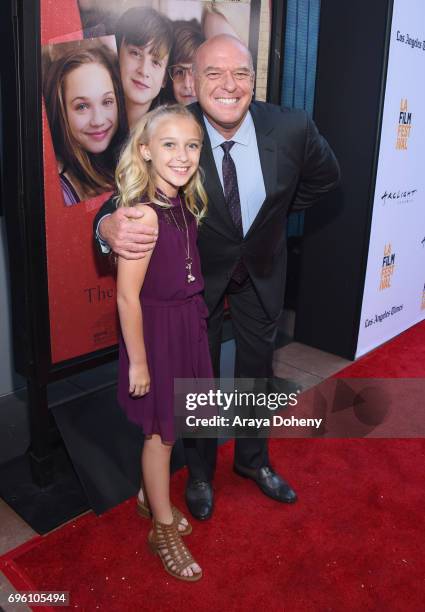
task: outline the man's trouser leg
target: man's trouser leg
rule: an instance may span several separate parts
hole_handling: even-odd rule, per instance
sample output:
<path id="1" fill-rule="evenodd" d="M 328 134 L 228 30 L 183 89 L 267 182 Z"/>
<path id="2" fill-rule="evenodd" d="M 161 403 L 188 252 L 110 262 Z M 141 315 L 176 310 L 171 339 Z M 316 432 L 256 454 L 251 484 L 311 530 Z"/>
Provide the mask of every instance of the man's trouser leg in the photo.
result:
<path id="1" fill-rule="evenodd" d="M 186 462 L 191 479 L 212 481 L 215 472 L 217 453 L 217 438 L 207 438 L 191 439 L 185 438 L 183 440 Z M 208 335 L 210 351 L 214 374 L 216 378 L 220 378 L 220 365 L 221 343 L 224 313 L 224 294 L 218 305 L 210 315 L 208 319 Z"/>
<path id="2" fill-rule="evenodd" d="M 226 291 L 228 297 L 236 346 L 235 378 L 262 378 L 267 379 L 272 376 L 272 360 L 277 327 L 277 322 L 269 319 L 249 278 L 241 286 L 231 280 Z M 215 472 L 217 452 L 217 439 L 183 439 L 186 461 L 191 478 L 211 481 Z M 268 440 L 264 438 L 240 438 L 235 441 L 235 464 L 245 467 L 255 469 L 268 465 Z M 211 356 L 215 378 L 220 378 L 220 365 L 221 343 L 224 313 L 224 296 L 208 318 L 208 333 Z"/>
<path id="3" fill-rule="evenodd" d="M 236 345 L 235 378 L 269 379 L 273 375 L 272 364 L 274 346 L 277 330 L 277 321 L 271 321 L 265 311 L 249 277 L 241 286 L 231 281 L 228 290 L 228 296 Z M 235 464 L 246 468 L 257 469 L 269 464 L 268 451 L 268 438 L 237 438 L 235 442 Z M 262 390 L 267 393 L 267 383 Z"/>

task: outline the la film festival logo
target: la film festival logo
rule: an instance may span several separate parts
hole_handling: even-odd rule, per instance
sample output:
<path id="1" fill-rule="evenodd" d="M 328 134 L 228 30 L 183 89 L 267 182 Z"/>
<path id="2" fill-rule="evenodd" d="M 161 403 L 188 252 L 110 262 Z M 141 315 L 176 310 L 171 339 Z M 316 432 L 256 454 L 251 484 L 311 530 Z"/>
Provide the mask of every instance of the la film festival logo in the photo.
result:
<path id="1" fill-rule="evenodd" d="M 392 248 L 390 243 L 384 247 L 384 254 L 382 264 L 380 285 L 379 286 L 379 290 L 381 291 L 385 289 L 390 288 L 392 276 L 394 272 L 395 266 L 395 253 L 392 252 Z"/>
<path id="2" fill-rule="evenodd" d="M 410 137 L 412 125 L 412 113 L 408 111 L 408 102 L 407 98 L 401 100 L 397 131 L 396 150 L 407 150 L 408 146 L 408 141 Z"/>

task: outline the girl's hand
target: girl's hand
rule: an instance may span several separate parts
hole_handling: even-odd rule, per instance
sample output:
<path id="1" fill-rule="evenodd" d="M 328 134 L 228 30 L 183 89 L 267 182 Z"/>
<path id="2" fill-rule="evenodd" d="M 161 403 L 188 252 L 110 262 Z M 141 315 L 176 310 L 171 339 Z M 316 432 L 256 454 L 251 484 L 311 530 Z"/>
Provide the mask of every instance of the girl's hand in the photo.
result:
<path id="1" fill-rule="evenodd" d="M 129 370 L 129 394 L 134 397 L 139 397 L 144 395 L 148 393 L 150 389 L 150 376 L 147 364 L 146 363 L 141 365 L 130 365 Z"/>

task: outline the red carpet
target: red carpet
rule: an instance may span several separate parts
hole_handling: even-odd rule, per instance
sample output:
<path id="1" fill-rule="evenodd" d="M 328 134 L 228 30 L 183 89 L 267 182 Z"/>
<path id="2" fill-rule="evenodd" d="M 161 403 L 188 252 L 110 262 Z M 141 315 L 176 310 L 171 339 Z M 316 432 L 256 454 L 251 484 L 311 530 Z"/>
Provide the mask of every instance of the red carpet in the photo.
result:
<path id="1" fill-rule="evenodd" d="M 266 609 L 292 612 L 389 611 L 418 612 L 424 609 L 425 593 L 423 545 L 425 494 L 423 484 L 423 469 L 425 462 L 425 440 L 273 440 L 270 446 L 274 464 L 300 491 L 300 500 L 293 506 L 275 503 L 257 491 L 254 484 L 231 473 L 232 444 L 221 447 L 216 485 L 217 506 L 213 521 L 195 525 L 195 531 L 188 539 L 194 554 L 203 566 L 205 577 L 197 584 L 181 583 L 165 574 L 158 559 L 149 554 L 146 544 L 149 522 L 136 517 L 133 499 L 98 517 L 90 513 L 46 536 L 37 538 L 3 558 L 0 568 L 19 590 L 70 590 L 72 607 L 91 612 L 97 609 L 112 612 L 126 610 L 247 610 Z M 173 497 L 183 508 L 182 493 L 186 472 L 180 471 L 173 479 Z"/>
<path id="2" fill-rule="evenodd" d="M 353 378 L 425 378 L 425 320 L 415 325 L 393 339 L 369 353 L 337 374 L 336 377 Z"/>
<path id="3" fill-rule="evenodd" d="M 182 583 L 168 576 L 159 561 L 149 553 L 146 543 L 149 522 L 136 517 L 134 500 L 130 500 L 99 517 L 90 513 L 43 537 L 38 537 L 0 559 L 0 568 L 19 590 L 69 590 L 71 597 L 71 608 L 92 612 L 98 609 L 113 612 L 146 610 L 249 611 L 260 609 L 289 612 L 349 612 L 353 611 L 423 612 L 425 597 L 425 561 L 423 552 L 425 492 L 424 487 L 425 439 L 372 439 L 346 440 L 289 439 L 270 441 L 272 463 L 298 490 L 301 499 L 293 506 L 276 503 L 263 496 L 252 482 L 239 478 L 231 471 L 232 443 L 221 446 L 216 483 L 216 510 L 212 521 L 195 524 L 194 533 L 188 537 L 192 552 L 204 568 L 204 578 L 197 584 Z M 425 376 L 425 325 L 421 323 L 339 373 L 344 377 Z M 172 480 L 173 500 L 184 509 L 183 491 L 186 474 L 182 469 Z"/>

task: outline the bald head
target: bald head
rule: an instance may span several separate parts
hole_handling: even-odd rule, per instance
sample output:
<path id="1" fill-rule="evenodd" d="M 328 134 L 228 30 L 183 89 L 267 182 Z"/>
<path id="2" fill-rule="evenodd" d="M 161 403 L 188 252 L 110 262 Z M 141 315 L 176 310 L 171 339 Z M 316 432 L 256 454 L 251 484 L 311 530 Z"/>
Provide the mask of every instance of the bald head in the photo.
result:
<path id="1" fill-rule="evenodd" d="M 208 120 L 225 139 L 231 138 L 243 121 L 248 111 L 252 99 L 254 82 L 254 74 L 252 57 L 248 48 L 237 38 L 228 34 L 222 34 L 209 39 L 198 48 L 194 62 L 194 75 L 196 96 L 201 107 Z"/>
<path id="2" fill-rule="evenodd" d="M 229 34 L 220 34 L 208 39 L 200 45 L 195 54 L 193 67 L 195 72 L 200 71 L 205 66 L 205 62 L 208 62 L 218 55 L 225 55 L 229 53 L 237 51 L 242 55 L 246 55 L 246 65 L 253 71 L 253 62 L 251 53 L 244 43 L 238 38 Z"/>

